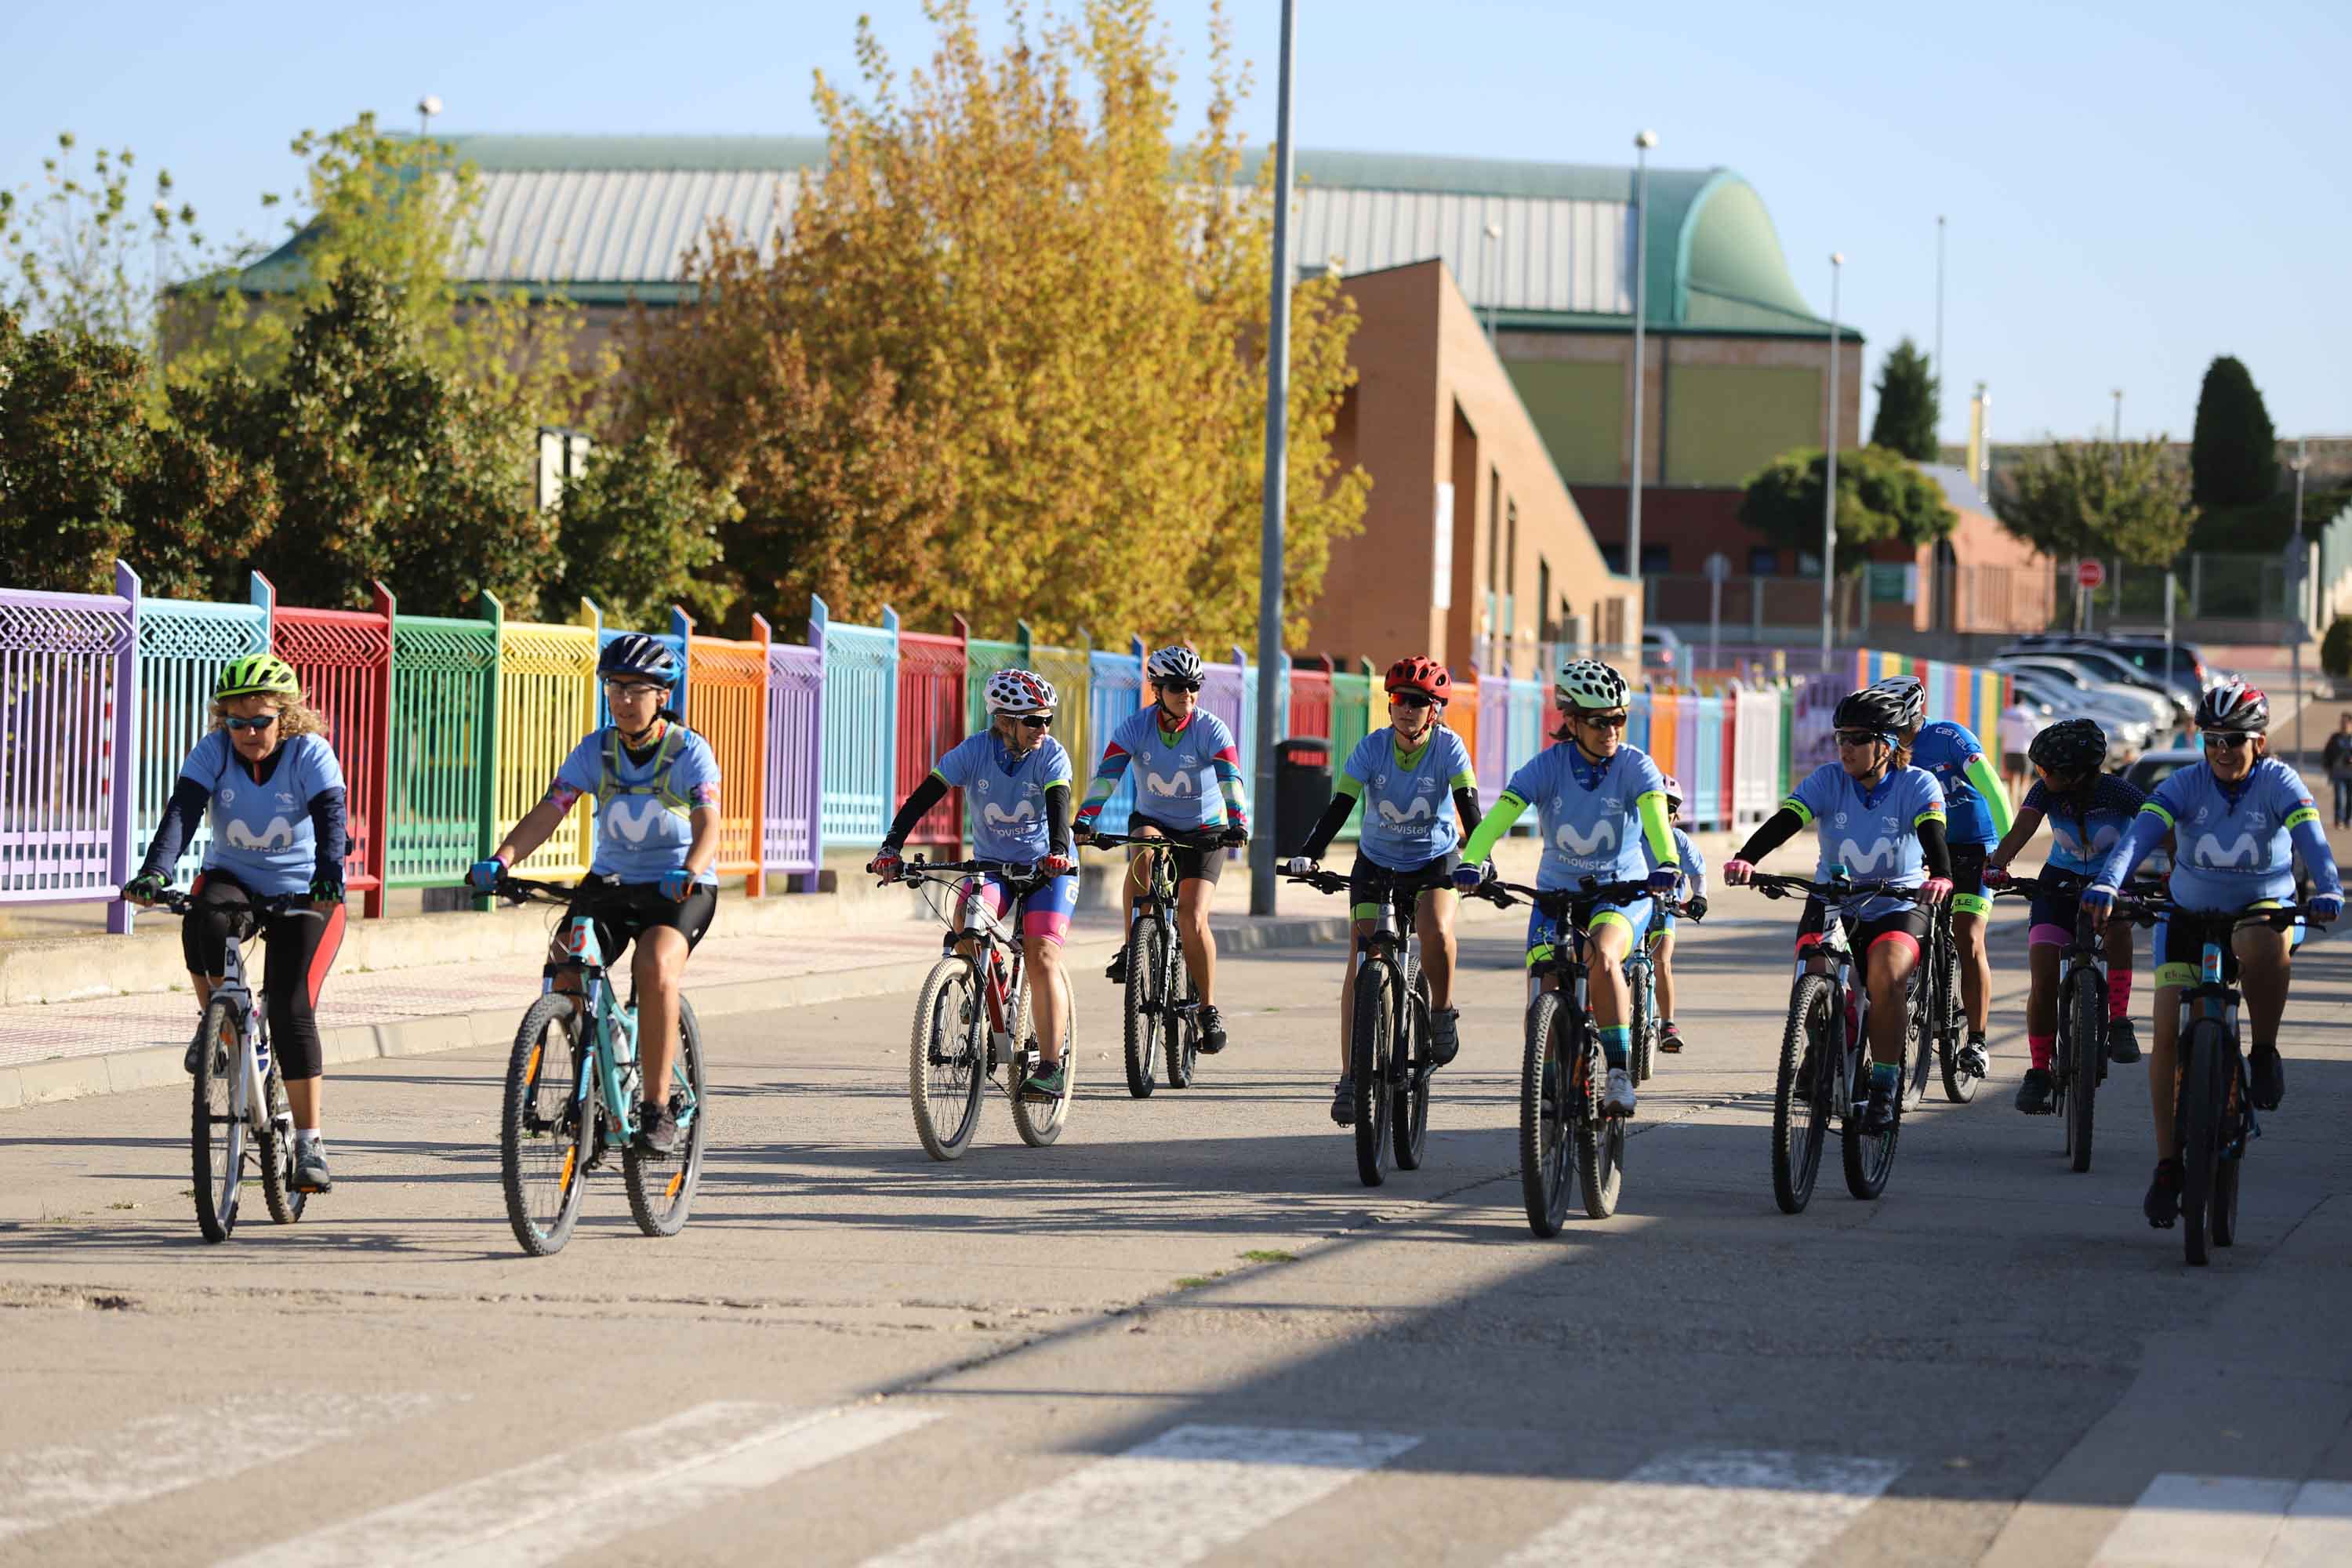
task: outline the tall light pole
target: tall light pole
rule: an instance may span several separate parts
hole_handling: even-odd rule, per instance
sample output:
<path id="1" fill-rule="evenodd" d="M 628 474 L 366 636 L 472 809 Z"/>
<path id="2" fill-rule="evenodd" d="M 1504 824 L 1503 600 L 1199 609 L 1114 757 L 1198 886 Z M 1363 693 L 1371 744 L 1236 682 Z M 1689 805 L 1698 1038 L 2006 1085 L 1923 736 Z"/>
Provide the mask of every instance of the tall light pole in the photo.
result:
<path id="1" fill-rule="evenodd" d="M 436 95 L 428 93 L 421 98 L 416 106 L 420 118 L 420 139 L 429 137 L 431 120 L 443 111 L 443 101 Z"/>
<path id="2" fill-rule="evenodd" d="M 1282 680 L 1289 322 L 1292 277 L 1288 221 L 1293 191 L 1292 91 L 1296 0 L 1283 0 L 1281 11 L 1264 469 L 1257 687 L 1255 793 L 1262 827 L 1250 847 L 1252 913 L 1274 914 L 1276 892 L 1276 791 L 1277 722 Z"/>
<path id="3" fill-rule="evenodd" d="M 1645 327 L 1646 316 L 1646 153 L 1658 142 L 1654 132 L 1643 130 L 1633 139 L 1637 153 L 1635 211 L 1635 292 L 1633 330 L 1633 460 L 1629 495 L 1624 571 L 1637 582 L 1642 582 L 1642 506 L 1645 464 L 1643 418 L 1646 393 Z M 1644 586 L 1642 600 L 1644 621 L 1647 615 L 1648 596 Z"/>
<path id="4" fill-rule="evenodd" d="M 1937 265 L 1935 356 L 1933 367 L 1937 388 L 1937 413 L 1939 427 L 1941 416 L 1940 395 L 1946 374 L 1944 355 L 1945 264 L 1946 216 L 1939 214 L 1937 218 Z"/>
<path id="5" fill-rule="evenodd" d="M 1843 253 L 1832 253 L 1830 258 L 1832 268 L 1832 293 L 1829 333 L 1830 352 L 1829 415 L 1822 563 L 1822 613 L 1821 645 L 1825 670 L 1833 645 L 1833 574 L 1837 495 L 1837 467 L 1840 435 L 1840 336 L 1838 319 Z"/>
<path id="6" fill-rule="evenodd" d="M 1482 228 L 1481 260 L 1482 281 L 1486 299 L 1486 333 L 1491 352 L 1498 353 L 1496 346 L 1496 310 L 1499 293 L 1499 282 L 1488 256 L 1493 253 L 1503 234 L 1502 226 L 1490 220 Z"/>

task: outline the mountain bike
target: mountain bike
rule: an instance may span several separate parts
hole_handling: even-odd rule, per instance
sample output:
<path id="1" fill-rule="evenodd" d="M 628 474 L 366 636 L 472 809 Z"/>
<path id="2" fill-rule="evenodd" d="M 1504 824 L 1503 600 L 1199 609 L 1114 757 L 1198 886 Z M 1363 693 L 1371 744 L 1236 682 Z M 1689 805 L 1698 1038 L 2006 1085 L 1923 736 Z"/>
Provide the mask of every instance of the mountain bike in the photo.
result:
<path id="1" fill-rule="evenodd" d="M 536 1257 L 552 1256 L 568 1242 L 583 1207 L 586 1177 L 618 1146 L 632 1218 L 645 1235 L 675 1236 L 688 1221 L 705 1159 L 708 1127 L 705 1060 L 691 1003 L 679 997 L 679 1041 L 672 1068 L 668 1104 L 677 1121 L 678 1141 L 669 1154 L 656 1154 L 637 1142 L 642 1079 L 636 1000 L 618 1001 L 593 919 L 579 913 L 561 922 L 557 946 L 563 956 L 544 966 L 542 994 L 525 1013 L 517 1031 L 505 1077 L 500 1118 L 500 1173 L 509 1226 L 525 1253 Z M 501 875 L 492 895 L 512 902 L 537 901 L 570 908 L 575 888 Z"/>
<path id="2" fill-rule="evenodd" d="M 1917 889 L 1883 882 L 1813 881 L 1803 877 L 1757 873 L 1749 885 L 1770 900 L 1803 893 L 1827 906 L 1821 940 L 1796 961 L 1776 1082 L 1771 1172 L 1775 1200 L 1783 1214 L 1800 1214 L 1810 1203 L 1831 1121 L 1840 1124 L 1846 1185 L 1856 1199 L 1872 1200 L 1882 1195 L 1892 1168 L 1900 1126 L 1899 1098 L 1895 1124 L 1880 1135 L 1863 1132 L 1872 1060 L 1867 1046 L 1870 1001 L 1867 985 L 1858 983 L 1843 908 L 1875 897 L 1916 899 Z M 1914 971 L 1900 1076 L 1924 1047 L 1919 973 Z M 1823 973 L 1811 968 L 1816 958 L 1827 966 Z"/>
<path id="3" fill-rule="evenodd" d="M 1932 1069 L 1939 1064 L 1947 1100 L 1957 1104 L 1973 1101 L 1982 1079 L 1962 1069 L 1959 1058 L 1967 1026 L 1950 905 L 1948 900 L 1930 910 L 1930 940 L 1922 952 L 1914 999 L 1921 1044 L 1904 1079 L 1906 1110 L 1923 1100 Z"/>
<path id="4" fill-rule="evenodd" d="M 1580 1182 L 1587 1215 L 1599 1220 L 1613 1214 L 1622 1194 L 1626 1120 L 1601 1108 L 1608 1066 L 1590 1008 L 1589 923 L 1597 906 L 1650 898 L 1645 882 L 1599 883 L 1587 877 L 1579 889 L 1543 889 L 1504 881 L 1487 884 L 1501 908 L 1524 900 L 1551 919 L 1561 934 L 1549 957 L 1528 973 L 1557 984 L 1538 991 L 1527 1010 L 1519 1099 L 1520 1172 L 1526 1212 L 1533 1233 L 1544 1238 L 1558 1235 Z"/>
<path id="5" fill-rule="evenodd" d="M 1149 1098 L 1155 1089 L 1154 1071 L 1164 1048 L 1166 1084 L 1172 1089 L 1186 1089 L 1195 1080 L 1199 1054 L 1198 993 L 1183 953 L 1176 925 L 1177 894 L 1175 850 L 1187 847 L 1214 849 L 1219 834 L 1214 829 L 1195 838 L 1096 834 L 1087 847 L 1140 847 L 1151 852 L 1148 890 L 1137 899 L 1128 933 L 1126 981 L 1124 990 L 1124 1056 L 1128 1088 L 1133 1098 Z"/>
<path id="6" fill-rule="evenodd" d="M 2247 1062 L 2241 1049 L 2236 957 L 2231 942 L 2237 928 L 2259 925 L 2289 931 L 2302 913 L 2300 906 L 2289 905 L 2230 913 L 2187 910 L 2165 896 L 2117 897 L 2116 909 L 2140 924 L 2177 921 L 2191 921 L 2201 940 L 2199 984 L 2180 990 L 2176 1054 L 2176 1145 L 2181 1163 L 2180 1215 L 2186 1260 L 2191 1266 L 2208 1265 L 2210 1247 L 2234 1245 L 2244 1155 L 2249 1142 L 2260 1136 Z"/>
<path id="7" fill-rule="evenodd" d="M 299 894 L 260 900 L 235 911 L 224 953 L 224 973 L 205 1005 L 200 1025 L 202 1038 L 192 1089 L 191 1144 L 194 1205 L 201 1233 L 209 1243 L 224 1242 L 234 1230 L 247 1166 L 257 1168 L 268 1214 L 278 1224 L 296 1223 L 304 1212 L 308 1195 L 294 1184 L 294 1129 L 281 1074 L 268 1042 L 267 1010 L 248 986 L 242 951 L 244 942 L 266 932 L 266 917 L 308 899 Z M 196 907 L 189 894 L 171 891 L 158 899 L 155 905 L 187 919 Z"/>
<path id="8" fill-rule="evenodd" d="M 1016 1131 L 1029 1147 L 1052 1145 L 1066 1128 L 1077 1075 L 1074 1004 L 1066 1010 L 1060 1057 L 1066 1074 L 1062 1095 L 1033 1099 L 1022 1087 L 1043 1057 L 1032 1032 L 1024 947 L 1013 927 L 1022 897 L 1051 878 L 1041 868 L 991 860 L 928 863 L 919 857 L 902 865 L 898 879 L 914 887 L 945 927 L 941 956 L 929 970 L 919 995 L 909 1045 L 909 1089 L 916 1129 L 925 1150 L 937 1161 L 954 1160 L 965 1152 L 976 1131 L 985 1091 L 1001 1067 Z M 1006 915 L 995 915 L 977 898 L 962 898 L 963 879 L 992 875 L 1003 880 L 1011 895 Z"/>
<path id="9" fill-rule="evenodd" d="M 2056 1036 L 2051 1061 L 2054 1110 L 2063 1120 L 2065 1150 L 2074 1173 L 2088 1172 L 2092 1161 L 2096 1089 L 2106 1077 L 2108 968 L 2103 938 L 2079 915 L 2060 960 Z M 2078 900 L 2089 879 L 2046 868 L 2038 879 L 2010 877 L 1994 895 Z"/>
<path id="10" fill-rule="evenodd" d="M 1628 984 L 1632 1006 L 1629 1057 L 1629 1071 L 1636 1087 L 1650 1080 L 1660 1047 L 1663 1024 L 1656 1015 L 1655 953 L 1664 933 L 1662 915 L 1671 913 L 1679 916 L 1686 914 L 1686 903 L 1655 900 L 1654 906 L 1656 911 L 1641 942 L 1628 954 L 1622 966 Z"/>

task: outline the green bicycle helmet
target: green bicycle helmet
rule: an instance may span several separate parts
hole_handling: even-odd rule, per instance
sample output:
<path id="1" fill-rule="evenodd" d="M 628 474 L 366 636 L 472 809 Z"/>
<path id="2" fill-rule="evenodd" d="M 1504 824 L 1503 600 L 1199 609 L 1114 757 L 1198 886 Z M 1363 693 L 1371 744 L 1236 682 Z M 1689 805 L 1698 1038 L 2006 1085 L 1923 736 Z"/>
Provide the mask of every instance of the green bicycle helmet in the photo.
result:
<path id="1" fill-rule="evenodd" d="M 290 665 L 273 655 L 262 654 L 237 658 L 224 668 L 215 686 L 214 700 L 219 701 L 257 695 L 299 700 L 301 690 L 299 676 Z"/>

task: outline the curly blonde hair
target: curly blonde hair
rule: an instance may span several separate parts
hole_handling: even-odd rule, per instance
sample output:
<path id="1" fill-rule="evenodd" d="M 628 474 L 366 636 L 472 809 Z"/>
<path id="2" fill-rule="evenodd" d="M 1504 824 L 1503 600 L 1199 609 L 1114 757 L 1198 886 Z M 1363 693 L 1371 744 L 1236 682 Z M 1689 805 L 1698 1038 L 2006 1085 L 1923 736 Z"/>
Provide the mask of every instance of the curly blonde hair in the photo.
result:
<path id="1" fill-rule="evenodd" d="M 331 740 L 331 728 L 326 719 L 299 696 L 280 700 L 278 731 L 281 742 L 301 735 L 313 734 Z M 210 705 L 210 730 L 223 730 L 227 713 L 226 704 L 215 699 Z"/>

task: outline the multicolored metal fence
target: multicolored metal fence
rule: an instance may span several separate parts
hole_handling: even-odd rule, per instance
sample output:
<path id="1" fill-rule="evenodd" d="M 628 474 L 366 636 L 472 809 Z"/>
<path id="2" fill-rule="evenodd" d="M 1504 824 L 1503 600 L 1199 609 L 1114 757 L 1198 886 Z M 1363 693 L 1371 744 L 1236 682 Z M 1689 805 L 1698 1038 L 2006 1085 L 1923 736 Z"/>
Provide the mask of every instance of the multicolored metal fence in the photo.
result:
<path id="1" fill-rule="evenodd" d="M 391 888 L 454 885 L 473 862 L 488 855 L 497 843 L 492 792 L 499 685 L 498 626 L 492 621 L 395 615 L 392 631 L 390 754 L 386 881 Z"/>
<path id="2" fill-rule="evenodd" d="M 772 633 L 765 617 L 754 614 L 751 640 L 726 639 L 688 632 L 688 680 L 692 692 L 691 727 L 711 745 L 720 773 L 718 852 L 713 869 L 721 876 L 743 875 L 753 897 L 764 891 L 764 845 L 762 835 L 770 714 L 767 695 Z"/>

